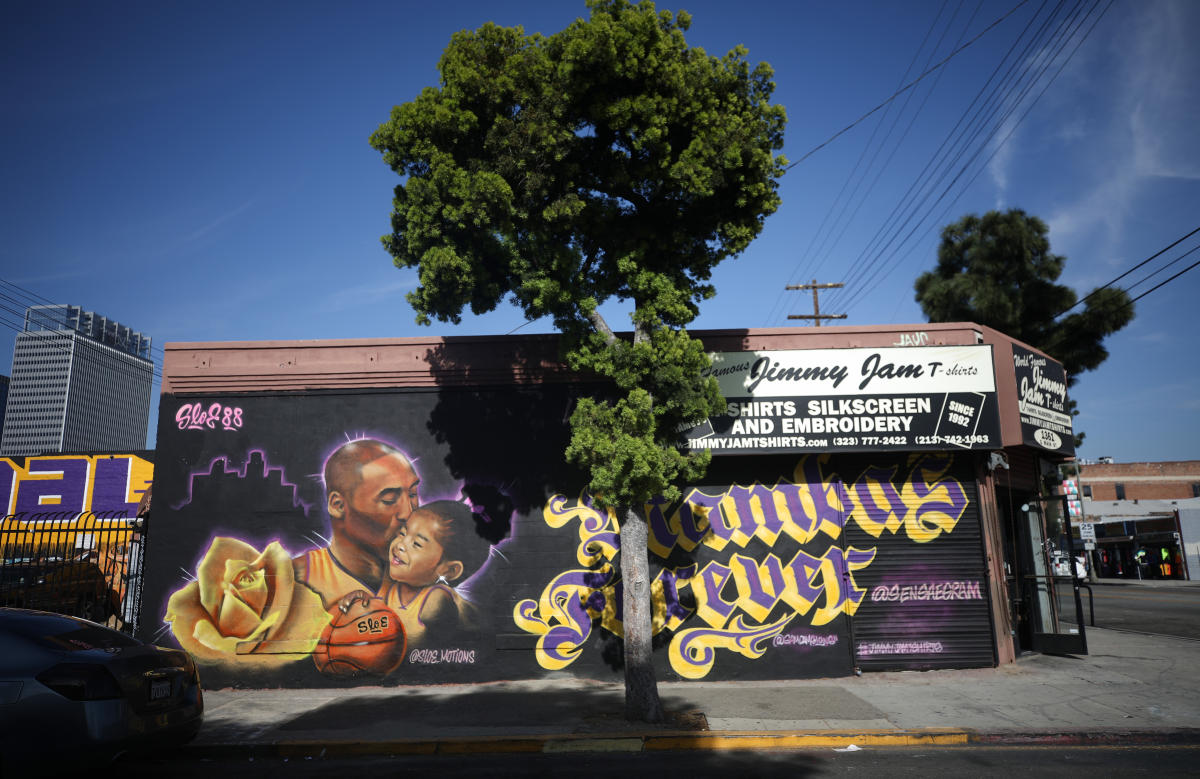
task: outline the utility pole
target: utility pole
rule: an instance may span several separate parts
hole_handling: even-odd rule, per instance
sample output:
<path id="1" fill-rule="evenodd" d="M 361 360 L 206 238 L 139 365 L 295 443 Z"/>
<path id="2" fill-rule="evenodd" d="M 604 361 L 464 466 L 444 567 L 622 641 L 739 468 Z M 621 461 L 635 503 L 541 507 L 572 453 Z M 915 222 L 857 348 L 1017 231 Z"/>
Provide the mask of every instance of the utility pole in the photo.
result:
<path id="1" fill-rule="evenodd" d="M 822 319 L 845 319 L 847 314 L 821 314 L 819 309 L 818 290 L 822 289 L 843 288 L 843 283 L 834 283 L 818 284 L 815 278 L 811 284 L 795 285 L 787 285 L 786 290 L 812 290 L 813 297 L 814 315 L 789 315 L 787 319 L 809 319 L 814 320 L 814 326 L 819 327 Z"/>

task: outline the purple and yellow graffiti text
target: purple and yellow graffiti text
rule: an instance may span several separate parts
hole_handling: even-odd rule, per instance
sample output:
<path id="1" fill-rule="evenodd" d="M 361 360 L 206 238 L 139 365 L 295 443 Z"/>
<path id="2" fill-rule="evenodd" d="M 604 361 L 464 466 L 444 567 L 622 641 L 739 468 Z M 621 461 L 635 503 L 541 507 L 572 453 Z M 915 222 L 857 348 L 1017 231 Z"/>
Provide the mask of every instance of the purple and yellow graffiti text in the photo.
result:
<path id="1" fill-rule="evenodd" d="M 669 516 L 661 497 L 646 504 L 650 550 L 665 560 L 676 547 L 688 553 L 701 545 L 716 551 L 729 550 L 728 558 L 660 570 L 651 587 L 653 631 L 674 630 L 667 655 L 674 671 L 686 679 L 700 679 L 709 673 L 721 648 L 754 660 L 779 641 L 784 628 L 800 614 L 813 626 L 827 625 L 840 615 L 854 615 L 868 592 L 856 584 L 855 574 L 872 564 L 877 551 L 832 543 L 817 557 L 809 545 L 821 533 L 836 542 L 851 518 L 870 536 L 903 532 L 914 542 L 925 543 L 953 530 L 968 505 L 963 486 L 946 475 L 953 458 L 930 453 L 909 458 L 907 475 L 896 484 L 899 468 L 868 467 L 853 483 L 844 484 L 833 474 L 821 473 L 825 457 L 804 457 L 795 469 L 796 483 L 735 485 L 716 495 L 693 488 Z M 586 568 L 562 572 L 547 585 L 539 600 L 525 599 L 514 607 L 514 620 L 520 629 L 538 636 L 535 653 L 540 666 L 560 670 L 575 661 L 597 622 L 615 635 L 622 635 L 621 585 L 613 562 L 619 551 L 619 528 L 614 513 L 596 510 L 585 496 L 576 501 L 556 494 L 547 503 L 542 516 L 548 525 L 558 529 L 578 521 L 577 561 Z M 910 587 L 903 595 L 909 599 L 966 599 L 979 590 L 940 582 L 931 588 Z M 754 538 L 772 549 L 782 534 L 802 548 L 785 561 L 770 551 L 760 560 L 742 553 Z M 800 634 L 790 634 L 782 645 L 800 645 Z M 890 599 L 891 588 L 875 588 L 879 599 Z M 681 593 L 690 590 L 694 607 L 685 606 Z M 693 617 L 704 625 L 687 626 Z"/>
<path id="2" fill-rule="evenodd" d="M 23 468 L 8 458 L 0 458 L 0 503 L 4 508 L 4 514 L 30 516 L 51 512 L 63 515 L 90 512 L 105 518 L 136 517 L 139 501 L 153 479 L 153 463 L 134 454 L 116 455 L 58 455 L 27 458 Z"/>

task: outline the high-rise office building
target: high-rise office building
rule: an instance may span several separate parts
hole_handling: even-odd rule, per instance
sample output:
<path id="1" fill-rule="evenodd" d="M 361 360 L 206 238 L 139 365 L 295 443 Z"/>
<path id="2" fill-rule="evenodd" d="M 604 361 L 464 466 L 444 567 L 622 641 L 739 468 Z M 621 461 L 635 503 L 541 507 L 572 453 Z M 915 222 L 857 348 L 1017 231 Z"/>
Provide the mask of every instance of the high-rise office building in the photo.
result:
<path id="1" fill-rule="evenodd" d="M 0 431 L 3 431 L 3 425 L 4 415 L 7 403 L 7 399 L 9 383 L 9 376 L 0 376 Z"/>
<path id="2" fill-rule="evenodd" d="M 23 331 L 16 337 L 0 456 L 24 456 L 63 451 L 137 450 L 145 447 L 154 369 L 150 358 L 151 338 L 102 315 L 70 305 L 33 306 L 26 310 Z"/>

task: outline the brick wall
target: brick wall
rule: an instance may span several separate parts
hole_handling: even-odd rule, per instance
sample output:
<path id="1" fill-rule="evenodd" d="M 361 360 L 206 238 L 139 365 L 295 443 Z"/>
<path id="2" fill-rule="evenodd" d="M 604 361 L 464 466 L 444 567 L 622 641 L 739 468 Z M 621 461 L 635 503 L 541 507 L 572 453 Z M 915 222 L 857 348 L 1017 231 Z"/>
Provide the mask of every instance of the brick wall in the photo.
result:
<path id="1" fill-rule="evenodd" d="M 1196 490 L 1200 488 L 1200 461 L 1173 461 L 1169 462 L 1114 463 L 1083 465 L 1081 469 L 1081 484 L 1091 490 L 1091 498 L 1095 500 L 1118 500 L 1117 485 L 1124 485 L 1124 500 L 1162 500 L 1185 499 L 1197 497 Z"/>

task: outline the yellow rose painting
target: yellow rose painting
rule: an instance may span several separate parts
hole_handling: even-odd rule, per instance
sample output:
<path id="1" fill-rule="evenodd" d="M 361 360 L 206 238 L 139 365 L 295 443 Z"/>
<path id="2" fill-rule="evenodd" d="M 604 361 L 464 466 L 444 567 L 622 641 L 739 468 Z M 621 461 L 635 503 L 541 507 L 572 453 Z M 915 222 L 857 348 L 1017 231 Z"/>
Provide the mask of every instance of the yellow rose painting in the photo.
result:
<path id="1" fill-rule="evenodd" d="M 165 618 L 182 647 L 199 659 L 233 664 L 247 662 L 263 665 L 279 665 L 308 657 L 330 618 L 317 593 L 295 580 L 291 555 L 275 540 L 261 552 L 243 541 L 228 537 L 216 537 L 197 568 L 197 579 L 174 593 L 169 599 Z"/>

